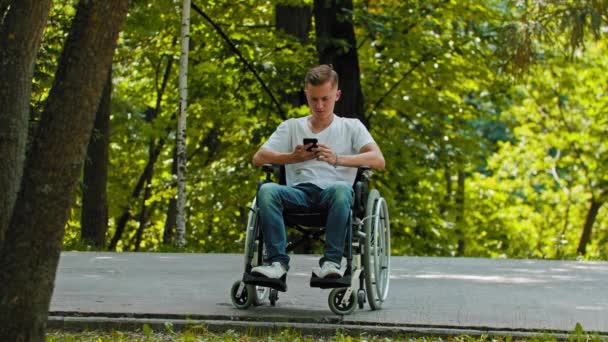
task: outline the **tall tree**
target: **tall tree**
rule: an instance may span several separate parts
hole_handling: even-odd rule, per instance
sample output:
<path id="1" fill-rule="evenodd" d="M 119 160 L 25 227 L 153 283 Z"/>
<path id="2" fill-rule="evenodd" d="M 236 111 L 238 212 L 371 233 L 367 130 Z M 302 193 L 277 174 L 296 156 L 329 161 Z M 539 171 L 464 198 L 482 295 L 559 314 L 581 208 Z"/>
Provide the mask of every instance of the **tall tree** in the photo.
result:
<path id="1" fill-rule="evenodd" d="M 63 238 L 64 228 L 73 199 L 74 190 L 78 181 L 102 91 L 107 79 L 120 28 L 128 8 L 128 0 L 106 1 L 87 0 L 80 2 L 56 72 L 54 83 L 45 105 L 41 121 L 32 142 L 25 165 L 20 188 L 5 238 L 0 251 L 0 341 L 44 341 L 47 318 Z M 27 22 L 38 4 L 25 1 L 31 8 L 8 14 L 17 14 L 16 21 Z M 24 28 L 20 31 L 12 31 L 15 37 L 32 38 L 22 36 Z M 2 52 L 8 43 L 2 41 Z M 11 101 L 22 101 L 14 96 Z"/>
<path id="2" fill-rule="evenodd" d="M 87 149 L 87 156 L 84 164 L 82 198 L 81 223 L 81 240 L 85 243 L 101 248 L 105 247 L 105 238 L 108 227 L 108 211 L 107 192 L 106 190 L 109 158 L 109 142 L 112 86 L 112 72 L 110 70 L 97 111 L 93 131 Z"/>
<path id="3" fill-rule="evenodd" d="M 0 167 L 0 187 L 3 193 L 0 197 L 0 246 L 2 242 L 13 211 L 22 176 L 25 153 L 30 112 L 29 105 L 35 58 L 40 45 L 47 18 L 51 5 L 51 1 L 26 0 L 13 3 L 1 24 L 0 31 L 0 154 L 4 160 Z M 4 9 L 0 8 L 2 14 L 10 2 L 2 1 Z"/>
<path id="4" fill-rule="evenodd" d="M 341 116 L 358 118 L 365 123 L 364 110 L 364 102 L 360 80 L 360 72 L 354 28 L 352 18 L 353 5 L 352 0 L 314 0 L 314 11 L 317 45 L 320 64 L 332 64 L 340 78 L 340 88 L 343 94 L 335 107 L 335 113 Z"/>
<path id="5" fill-rule="evenodd" d="M 188 59 L 190 26 L 190 0 L 183 0 L 181 34 L 180 74 L 179 75 L 179 106 L 177 136 L 177 147 L 178 169 L 177 186 L 178 190 L 177 195 L 176 241 L 175 242 L 177 246 L 184 246 L 186 243 L 185 233 L 186 235 L 186 168 L 187 159 L 186 150 L 186 128 L 187 102 Z"/>

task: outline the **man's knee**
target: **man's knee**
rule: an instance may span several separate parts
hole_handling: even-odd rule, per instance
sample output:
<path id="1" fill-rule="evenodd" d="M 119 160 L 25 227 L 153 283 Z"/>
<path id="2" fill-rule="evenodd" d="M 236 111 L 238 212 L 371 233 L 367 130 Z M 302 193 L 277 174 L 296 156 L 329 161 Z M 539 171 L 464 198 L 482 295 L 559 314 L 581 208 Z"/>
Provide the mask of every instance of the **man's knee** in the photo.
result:
<path id="1" fill-rule="evenodd" d="M 266 183 L 262 185 L 258 191 L 257 200 L 259 204 L 266 203 L 271 203 L 278 198 L 278 194 L 281 190 L 281 185 L 275 183 L 269 182 L 271 183 Z"/>
<path id="2" fill-rule="evenodd" d="M 353 190 L 351 185 L 345 182 L 339 182 L 329 187 L 330 194 L 332 198 L 334 203 L 338 204 L 342 204 L 350 206 L 352 204 L 354 195 Z"/>

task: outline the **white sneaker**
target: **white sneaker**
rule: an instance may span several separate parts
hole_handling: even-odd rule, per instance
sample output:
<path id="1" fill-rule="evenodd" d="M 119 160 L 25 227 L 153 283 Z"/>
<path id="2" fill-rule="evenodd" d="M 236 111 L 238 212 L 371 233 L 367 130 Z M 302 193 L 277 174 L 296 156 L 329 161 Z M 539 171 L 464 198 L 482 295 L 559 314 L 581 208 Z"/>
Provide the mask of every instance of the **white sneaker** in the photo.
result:
<path id="1" fill-rule="evenodd" d="M 286 269 L 280 262 L 276 261 L 269 265 L 257 266 L 252 268 L 251 273 L 256 273 L 263 276 L 273 279 L 279 279 L 288 272 Z"/>
<path id="2" fill-rule="evenodd" d="M 340 271 L 340 265 L 334 262 L 329 261 L 325 261 L 322 266 L 318 275 L 319 278 L 340 278 L 342 277 L 342 273 Z"/>

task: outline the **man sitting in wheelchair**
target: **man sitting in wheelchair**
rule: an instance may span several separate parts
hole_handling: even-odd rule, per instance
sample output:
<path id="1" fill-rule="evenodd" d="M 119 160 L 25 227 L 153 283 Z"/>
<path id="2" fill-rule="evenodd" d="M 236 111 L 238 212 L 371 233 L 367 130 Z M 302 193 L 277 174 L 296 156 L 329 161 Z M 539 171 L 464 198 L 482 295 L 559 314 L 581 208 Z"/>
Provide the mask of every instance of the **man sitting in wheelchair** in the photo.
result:
<path id="1" fill-rule="evenodd" d="M 341 264 L 347 231 L 351 219 L 350 212 L 353 201 L 353 183 L 357 174 L 357 167 L 364 166 L 375 168 L 384 168 L 385 164 L 382 152 L 364 125 L 357 119 L 339 117 L 333 112 L 336 101 L 340 98 L 341 92 L 338 88 L 338 75 L 330 65 L 320 65 L 309 70 L 305 77 L 305 93 L 311 115 L 282 122 L 268 140 L 253 157 L 253 162 L 257 167 L 266 164 L 285 165 L 286 186 L 271 182 L 261 185 L 257 195 L 258 213 L 269 265 L 262 265 L 251 268 L 251 274 L 272 279 L 283 279 L 289 269 L 290 259 L 286 252 L 287 241 L 283 211 L 327 210 L 327 217 L 325 236 L 324 254 L 318 263 L 322 267 L 316 276 L 326 279 L 342 277 Z"/>

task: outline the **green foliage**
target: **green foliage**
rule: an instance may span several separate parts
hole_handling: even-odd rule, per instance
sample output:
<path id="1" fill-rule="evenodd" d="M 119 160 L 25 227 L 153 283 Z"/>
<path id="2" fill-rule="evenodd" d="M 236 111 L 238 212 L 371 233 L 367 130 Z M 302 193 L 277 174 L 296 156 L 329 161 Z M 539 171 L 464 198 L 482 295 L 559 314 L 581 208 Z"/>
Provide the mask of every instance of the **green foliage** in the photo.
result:
<path id="1" fill-rule="evenodd" d="M 515 257 L 574 258 L 591 200 L 608 201 L 606 91 L 606 43 L 601 40 L 573 40 L 570 34 L 590 25 L 599 36 L 597 14 L 605 13 L 604 1 L 593 1 L 587 7 L 570 2 L 552 2 L 542 9 L 538 2 L 485 1 L 354 1 L 353 13 L 367 122 L 387 161 L 387 170 L 377 171 L 372 181 L 389 203 L 394 254 Z M 311 1 L 274 0 L 270 1 L 207 1 L 196 4 L 220 27 L 279 100 L 285 114 L 281 114 L 257 80 L 215 29 L 196 12 L 192 12 L 190 53 L 187 143 L 188 157 L 187 252 L 242 252 L 247 206 L 253 197 L 262 172 L 251 165 L 251 156 L 284 118 L 306 115 L 307 107 L 293 108 L 287 99 L 301 90 L 304 72 L 318 60 L 313 39 L 306 44 L 274 28 L 274 6 L 280 4 L 313 6 Z M 162 145 L 150 184 L 140 251 L 175 251 L 162 242 L 168 207 L 176 192 L 172 168 L 175 138 L 181 2 L 177 1 L 152 2 L 134 1 L 120 38 L 113 69 L 114 80 L 108 188 L 110 223 L 109 240 L 125 207 L 134 219 L 128 222 L 117 250 L 134 250 L 143 196 L 132 198 L 132 192 L 149 159 L 149 147 Z M 33 108 L 40 108 L 52 82 L 51 75 L 73 12 L 74 2 L 55 3 L 37 66 Z M 608 259 L 608 225 L 605 204 L 600 207 L 586 258 Z M 79 199 L 66 229 L 65 248 L 88 249 L 79 242 Z M 528 64 L 528 73 L 512 75 L 521 60 Z M 165 91 L 160 93 L 165 70 L 171 64 Z M 161 103 L 157 115 L 149 115 Z"/>
<path id="2" fill-rule="evenodd" d="M 43 39 L 38 54 L 34 71 L 34 78 L 32 84 L 31 109 L 31 123 L 30 130 L 33 131 L 36 127 L 43 109 L 44 103 L 51 88 L 61 52 L 63 49 L 63 45 L 68 34 L 71 21 L 75 14 L 76 0 L 67 0 L 54 3 L 51 9 L 49 18 Z M 32 136 L 32 133 L 27 136 Z"/>
<path id="3" fill-rule="evenodd" d="M 209 23 L 193 12 L 191 34 L 190 71 L 188 121 L 188 200 L 189 249 L 210 252 L 235 251 L 239 249 L 247 202 L 253 198 L 258 177 L 249 160 L 259 144 L 269 135 L 279 122 L 279 115 L 257 80 L 243 65 Z M 149 141 L 167 140 L 155 166 L 155 176 L 151 185 L 152 195 L 145 204 L 153 209 L 141 248 L 148 250 L 166 250 L 161 240 L 168 201 L 175 196 L 175 185 L 171 170 L 173 157 L 175 114 L 177 106 L 177 62 L 173 68 L 158 116 L 151 122 L 142 114 L 150 107 L 154 107 L 161 78 L 169 58 L 178 59 L 179 9 L 175 4 L 136 5 L 129 17 L 117 55 L 111 149 L 111 173 L 108 190 L 113 200 L 110 207 L 111 217 L 117 217 L 125 206 L 130 206 L 133 216 L 138 213 L 141 202 L 132 200 L 129 195 L 148 160 Z M 208 3 L 202 9 L 217 23 L 278 96 L 298 91 L 306 68 L 313 63 L 315 48 L 295 42 L 272 28 L 272 4 L 261 4 L 258 11 L 252 11 L 249 4 Z M 138 223 L 130 221 L 118 250 L 130 250 Z"/>
<path id="4" fill-rule="evenodd" d="M 107 342 L 147 341 L 151 342 L 162 341 L 195 342 L 245 341 L 290 342 L 310 342 L 317 341 L 340 342 L 381 342 L 401 341 L 416 342 L 442 341 L 467 342 L 484 342 L 488 341 L 497 342 L 525 341 L 554 342 L 565 339 L 561 336 L 556 336 L 549 333 L 539 333 L 528 337 L 498 336 L 483 335 L 479 336 L 460 335 L 443 337 L 439 336 L 433 336 L 419 337 L 415 335 L 403 335 L 395 334 L 386 337 L 366 334 L 362 334 L 358 336 L 349 334 L 340 330 L 336 331 L 335 335 L 322 337 L 302 334 L 300 331 L 287 329 L 261 333 L 250 330 L 246 332 L 238 332 L 230 329 L 220 334 L 211 333 L 203 326 L 192 327 L 178 333 L 172 332 L 168 334 L 154 331 L 145 324 L 142 331 L 128 332 L 115 331 L 110 333 L 104 333 L 92 331 L 78 334 L 57 332 L 50 332 L 47 336 L 47 342 L 61 342 L 84 341 Z M 581 325 L 577 323 L 576 327 L 567 337 L 567 341 L 574 342 L 588 341 L 595 342 L 606 341 L 606 337 L 584 331 Z"/>
<path id="5" fill-rule="evenodd" d="M 590 205 L 590 200 L 603 201 L 602 194 L 607 191 L 608 159 L 608 127 L 605 123 L 606 111 L 608 104 L 605 94 L 608 79 L 604 71 L 607 66 L 605 42 L 600 42 L 590 47 L 582 58 L 573 64 L 563 57 L 557 57 L 533 67 L 524 84 L 513 86 L 514 104 L 503 113 L 505 121 L 512 125 L 516 141 L 501 143 L 499 151 L 489 160 L 490 176 L 479 174 L 473 182 L 473 187 L 480 190 L 477 194 L 469 192 L 469 202 L 475 205 L 469 211 L 480 215 L 468 222 L 470 226 L 484 228 L 476 233 L 482 236 L 484 245 L 478 246 L 478 255 L 485 250 L 492 255 L 502 255 L 515 257 L 545 257 L 552 258 L 575 257 L 577 253 L 576 249 Z M 594 226 L 594 234 L 599 237 L 591 245 L 588 257 L 606 259 L 606 232 L 608 222 L 602 208 Z M 486 225 L 488 218 L 492 219 L 493 224 Z M 494 246 L 490 250 L 488 243 Z"/>
<path id="6" fill-rule="evenodd" d="M 491 6 L 472 1 L 455 3 L 427 2 L 423 4 L 393 3 L 391 12 L 384 9 L 390 2 L 379 4 L 378 8 L 367 7 L 360 18 L 366 21 L 373 20 L 370 32 L 358 34 L 371 40 L 360 48 L 363 84 L 368 105 L 368 114 L 372 129 L 387 159 L 387 172 L 381 175 L 381 192 L 388 200 L 392 212 L 391 223 L 397 253 L 441 255 L 453 255 L 457 253 L 458 228 L 455 222 L 456 210 L 453 206 L 454 193 L 446 188 L 446 172 L 449 179 L 460 169 L 468 171 L 474 164 L 483 166 L 485 155 L 492 152 L 494 142 L 481 135 L 478 128 L 495 122 L 494 103 L 501 99 L 501 94 L 496 94 L 504 82 L 496 76 L 498 62 L 490 57 L 497 43 L 500 15 Z"/>
<path id="7" fill-rule="evenodd" d="M 532 1 L 502 2 L 503 9 L 511 19 L 505 23 L 503 28 L 504 44 L 499 48 L 502 58 L 508 62 L 512 70 L 516 72 L 525 71 L 535 60 L 543 60 L 547 52 L 551 53 L 555 47 L 561 47 L 572 57 L 581 49 L 585 48 L 586 42 L 592 38 L 597 41 L 601 38 L 608 15 L 608 0 L 595 0 L 593 1 Z"/>

